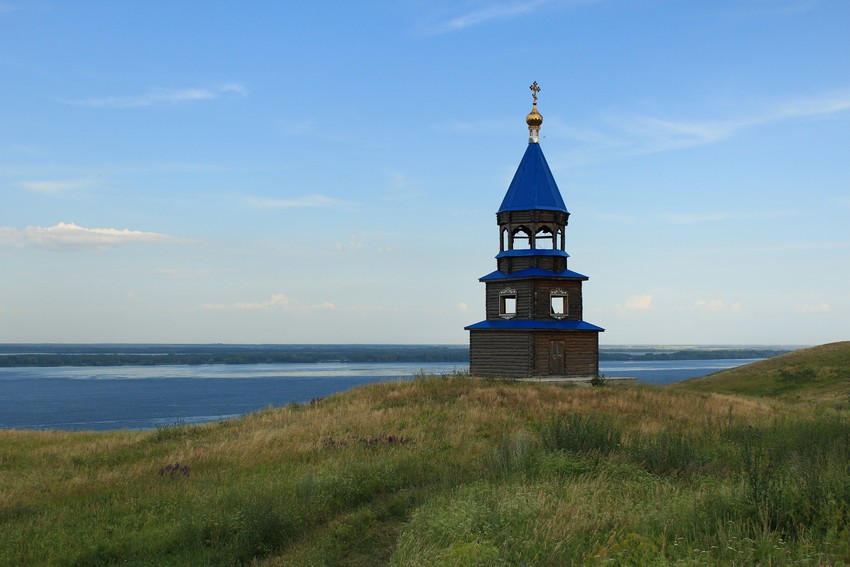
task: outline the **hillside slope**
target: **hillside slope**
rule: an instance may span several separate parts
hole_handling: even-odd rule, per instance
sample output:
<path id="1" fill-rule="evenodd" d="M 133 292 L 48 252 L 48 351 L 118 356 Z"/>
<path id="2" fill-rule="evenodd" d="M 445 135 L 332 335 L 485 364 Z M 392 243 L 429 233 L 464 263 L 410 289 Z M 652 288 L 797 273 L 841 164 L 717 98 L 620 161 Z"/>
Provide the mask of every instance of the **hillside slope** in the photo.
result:
<path id="1" fill-rule="evenodd" d="M 671 385 L 670 389 L 721 393 L 739 395 L 769 397 L 791 402 L 837 403 L 846 406 L 850 399 L 850 341 L 826 344 L 796 351 L 769 359 Z"/>
<path id="2" fill-rule="evenodd" d="M 253 565 L 259 567 L 321 566 L 634 565 L 827 565 L 850 564 L 850 481 L 845 470 L 850 458 L 850 420 L 839 414 L 767 400 L 636 386 L 586 388 L 462 378 L 425 378 L 364 386 L 308 404 L 271 408 L 239 419 L 197 426 L 184 425 L 145 432 L 74 433 L 0 430 L 0 565 L 109 566 Z"/>

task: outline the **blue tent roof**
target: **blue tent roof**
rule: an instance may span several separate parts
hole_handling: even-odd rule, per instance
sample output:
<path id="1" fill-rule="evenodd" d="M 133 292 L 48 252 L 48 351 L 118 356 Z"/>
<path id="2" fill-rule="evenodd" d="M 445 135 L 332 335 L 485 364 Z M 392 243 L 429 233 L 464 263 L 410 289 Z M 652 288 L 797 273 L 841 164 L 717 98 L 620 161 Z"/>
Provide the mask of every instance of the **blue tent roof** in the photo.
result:
<path id="1" fill-rule="evenodd" d="M 565 319 L 528 320 L 508 319 L 490 319 L 465 327 L 465 330 L 546 330 L 573 331 L 589 331 L 604 332 L 603 328 L 594 325 L 581 320 Z"/>
<path id="2" fill-rule="evenodd" d="M 521 279 L 526 278 L 548 278 L 588 280 L 588 277 L 579 273 L 569 270 L 565 270 L 561 272 L 554 272 L 540 268 L 529 268 L 508 274 L 497 270 L 480 278 L 479 281 L 485 282 L 495 280 Z"/>
<path id="3" fill-rule="evenodd" d="M 552 210 L 568 212 L 552 174 L 541 149 L 539 143 L 530 143 L 519 165 L 498 212 L 528 210 Z"/>

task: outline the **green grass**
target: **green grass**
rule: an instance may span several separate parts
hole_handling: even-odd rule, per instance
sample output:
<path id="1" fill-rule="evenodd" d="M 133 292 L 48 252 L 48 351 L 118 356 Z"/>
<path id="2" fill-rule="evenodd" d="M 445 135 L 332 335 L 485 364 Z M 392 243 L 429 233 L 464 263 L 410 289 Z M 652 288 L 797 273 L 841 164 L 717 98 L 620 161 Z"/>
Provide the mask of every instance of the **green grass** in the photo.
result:
<path id="1" fill-rule="evenodd" d="M 837 342 L 800 350 L 766 360 L 675 384 L 674 388 L 692 391 L 699 391 L 774 398 L 794 402 L 830 402 L 840 407 L 847 407 L 850 403 L 850 342 Z"/>
<path id="2" fill-rule="evenodd" d="M 783 564 L 833 565 L 850 563 L 850 417 L 834 396 L 848 381 L 840 376 L 828 387 L 817 376 L 840 355 L 829 349 L 790 359 L 789 368 L 813 368 L 817 377 L 793 394 L 808 403 L 784 402 L 765 378 L 762 391 L 747 383 L 745 396 L 730 396 L 733 382 L 723 381 L 718 395 L 702 382 L 697 389 L 630 386 L 587 388 L 473 379 L 421 377 L 411 381 L 366 386 L 314 403 L 267 410 L 232 421 L 198 426 L 177 425 L 148 432 L 79 433 L 0 431 L 0 565 L 350 565 L 724 565 Z"/>

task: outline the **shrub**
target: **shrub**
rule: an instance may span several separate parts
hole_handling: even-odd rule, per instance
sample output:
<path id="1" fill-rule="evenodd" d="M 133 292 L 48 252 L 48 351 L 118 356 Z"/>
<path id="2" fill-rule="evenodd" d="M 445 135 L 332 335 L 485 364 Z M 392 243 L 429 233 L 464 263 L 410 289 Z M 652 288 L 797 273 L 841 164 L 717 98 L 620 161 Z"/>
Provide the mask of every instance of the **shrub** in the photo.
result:
<path id="1" fill-rule="evenodd" d="M 595 376 L 590 380 L 591 386 L 595 387 L 599 387 L 606 386 L 607 382 L 603 374 L 599 374 Z"/>
<path id="2" fill-rule="evenodd" d="M 487 470 L 492 478 L 504 480 L 511 478 L 517 475 L 525 476 L 533 471 L 537 450 L 531 437 L 526 431 L 520 431 L 512 436 L 502 438 L 497 446 L 487 457 L 486 462 Z"/>
<path id="3" fill-rule="evenodd" d="M 551 450 L 563 450 L 581 453 L 592 453 L 599 456 L 606 455 L 620 447 L 622 436 L 622 432 L 616 423 L 609 416 L 598 414 L 585 415 L 576 413 L 564 414 L 547 421 L 541 428 L 541 437 L 546 447 Z"/>
<path id="4" fill-rule="evenodd" d="M 628 443 L 627 452 L 631 459 L 649 472 L 660 475 L 676 475 L 696 471 L 704 461 L 705 455 L 694 436 L 678 430 L 663 429 L 659 432 L 650 434 L 638 434 Z"/>

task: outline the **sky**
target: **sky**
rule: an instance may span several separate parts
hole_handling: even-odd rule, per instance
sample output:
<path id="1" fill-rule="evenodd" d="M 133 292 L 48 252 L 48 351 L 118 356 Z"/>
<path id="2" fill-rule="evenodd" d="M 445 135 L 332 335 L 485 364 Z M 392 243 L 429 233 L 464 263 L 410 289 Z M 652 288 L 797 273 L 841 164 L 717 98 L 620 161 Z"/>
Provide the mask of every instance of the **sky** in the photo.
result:
<path id="1" fill-rule="evenodd" d="M 0 342 L 311 343 L 466 343 L 465 326 L 484 319 L 484 284 L 477 279 L 495 269 L 500 240 L 495 214 L 527 145 L 532 81 L 540 84 L 541 145 L 571 215 L 566 235 L 571 269 L 584 274 L 584 319 L 605 329 L 600 344 L 815 344 L 850 339 L 850 2 L 843 0 L 489 0 L 275 2 L 0 0 Z"/>

